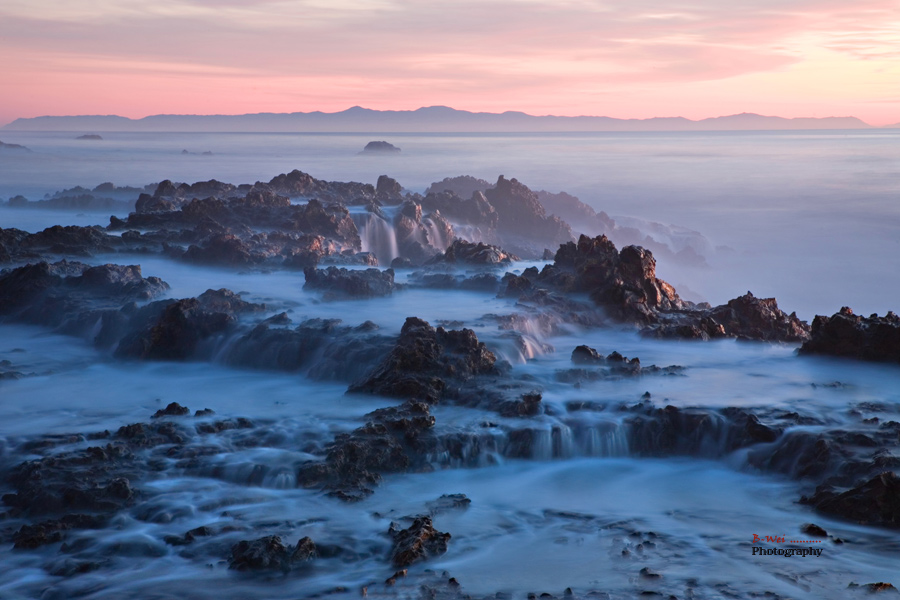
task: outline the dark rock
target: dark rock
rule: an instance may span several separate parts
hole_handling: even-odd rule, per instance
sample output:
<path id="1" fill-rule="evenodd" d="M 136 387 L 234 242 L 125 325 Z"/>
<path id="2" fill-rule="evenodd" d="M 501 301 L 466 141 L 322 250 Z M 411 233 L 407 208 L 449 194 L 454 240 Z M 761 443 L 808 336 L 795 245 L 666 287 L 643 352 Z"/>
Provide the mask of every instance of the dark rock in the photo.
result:
<path id="1" fill-rule="evenodd" d="M 394 348 L 381 364 L 371 372 L 361 381 L 351 386 L 349 391 L 374 393 L 393 397 L 430 399 L 434 401 L 451 391 L 453 385 L 480 375 L 496 374 L 500 371 L 495 367 L 496 357 L 477 338 L 474 332 L 468 329 L 446 331 L 441 327 L 433 328 L 426 322 L 414 317 L 408 317 Z"/>
<path id="2" fill-rule="evenodd" d="M 456 177 L 448 177 L 439 182 L 432 183 L 425 191 L 426 196 L 430 194 L 434 194 L 447 191 L 455 194 L 461 198 L 470 198 L 474 192 L 483 192 L 494 186 L 490 182 L 470 176 L 458 176 Z"/>
<path id="3" fill-rule="evenodd" d="M 401 149 L 385 141 L 371 141 L 364 146 L 363 152 L 382 153 L 399 153 Z"/>
<path id="4" fill-rule="evenodd" d="M 820 354 L 859 359 L 871 361 L 900 363 L 900 317 L 890 311 L 882 318 L 875 314 L 867 318 L 854 314 L 851 309 L 844 307 L 831 317 L 816 316 L 813 321 L 810 333 L 810 338 L 800 349 L 800 354 Z"/>
<path id="5" fill-rule="evenodd" d="M 900 527 L 900 479 L 892 472 L 885 472 L 872 479 L 839 494 L 835 494 L 826 490 L 820 490 L 808 500 L 819 512 L 840 517 L 861 524 L 895 528 Z"/>
<path id="6" fill-rule="evenodd" d="M 15 549 L 34 549 L 44 545 L 63 541 L 65 532 L 71 529 L 95 529 L 105 526 L 107 519 L 101 516 L 78 514 L 70 514 L 59 519 L 40 522 L 35 525 L 23 525 L 12 537 Z"/>
<path id="7" fill-rule="evenodd" d="M 826 538 L 828 534 L 823 528 L 817 525 L 810 523 L 806 523 L 801 527 L 800 531 L 804 534 L 809 536 Z"/>
<path id="8" fill-rule="evenodd" d="M 278 570 L 286 572 L 296 567 L 300 563 L 308 561 L 315 556 L 315 544 L 307 537 L 302 538 L 295 547 L 285 546 L 279 536 L 271 535 L 251 541 L 242 541 L 232 546 L 229 569 L 241 571 Z"/>
<path id="9" fill-rule="evenodd" d="M 379 201 L 394 204 L 401 202 L 402 187 L 396 180 L 385 175 L 380 175 L 377 181 L 376 188 L 376 199 Z"/>
<path id="10" fill-rule="evenodd" d="M 378 410 L 366 415 L 367 423 L 349 434 L 339 434 L 327 449 L 324 462 L 308 463 L 301 468 L 298 474 L 298 483 L 304 487 L 325 486 L 332 490 L 331 494 L 345 501 L 359 500 L 372 491 L 367 487 L 379 481 L 381 473 L 403 472 L 413 467 L 425 465 L 426 438 L 430 436 L 435 421 L 426 403 L 409 401 L 402 405 Z"/>
<path id="11" fill-rule="evenodd" d="M 304 270 L 306 281 L 305 287 L 325 291 L 327 297 L 334 299 L 385 296 L 390 295 L 395 288 L 394 279 L 394 272 L 391 268 L 384 271 L 373 268 L 363 270 L 350 270 L 332 266 L 325 269 L 316 269 L 308 268 Z"/>
<path id="12" fill-rule="evenodd" d="M 184 416 L 190 414 L 190 410 L 186 407 L 180 405 L 176 402 L 172 402 L 165 407 L 167 408 L 158 410 L 151 418 L 159 418 L 169 416 Z"/>
<path id="13" fill-rule="evenodd" d="M 441 555 L 446 552 L 451 535 L 434 529 L 431 518 L 427 516 L 420 516 L 415 518 L 412 524 L 407 529 L 400 529 L 398 524 L 392 523 L 388 533 L 393 538 L 394 544 L 391 552 L 392 556 L 392 563 L 397 567 L 406 567 L 417 561 Z"/>
<path id="14" fill-rule="evenodd" d="M 100 141 L 104 139 L 99 135 L 95 134 L 85 134 L 74 138 L 77 140 Z"/>
<path id="15" fill-rule="evenodd" d="M 17 144 L 3 143 L 5 142 L 0 141 L 0 151 L 10 151 L 27 152 L 31 152 L 31 150 L 24 146 Z"/>
<path id="16" fill-rule="evenodd" d="M 427 502 L 426 505 L 432 517 L 440 513 L 447 512 L 453 510 L 466 510 L 471 504 L 471 500 L 464 494 L 456 493 L 458 494 L 445 494 L 441 496 L 436 500 Z"/>
<path id="17" fill-rule="evenodd" d="M 132 320 L 137 322 L 136 328 L 121 339 L 115 353 L 117 357 L 158 360 L 184 360 L 192 355 L 200 341 L 226 331 L 237 322 L 236 313 L 262 311 L 264 306 L 246 302 L 231 291 L 222 289 L 217 291 L 209 290 L 199 297 L 153 303 L 141 310 Z"/>
<path id="18" fill-rule="evenodd" d="M 506 252 L 499 247 L 481 243 L 472 243 L 456 238 L 443 254 L 439 254 L 425 264 L 460 264 L 488 266 L 507 264 L 520 259 L 514 255 Z"/>

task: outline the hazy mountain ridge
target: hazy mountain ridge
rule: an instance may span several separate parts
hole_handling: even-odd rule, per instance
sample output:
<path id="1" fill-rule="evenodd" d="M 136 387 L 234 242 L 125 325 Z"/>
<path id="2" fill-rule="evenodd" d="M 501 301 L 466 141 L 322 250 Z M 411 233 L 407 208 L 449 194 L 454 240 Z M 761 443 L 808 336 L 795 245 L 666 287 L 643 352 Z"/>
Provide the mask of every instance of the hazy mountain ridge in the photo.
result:
<path id="1" fill-rule="evenodd" d="M 789 130 L 817 129 L 867 129 L 872 127 L 856 117 L 787 118 L 745 113 L 693 121 L 682 117 L 657 117 L 645 119 L 622 119 L 600 116 L 535 116 L 520 112 L 489 113 L 464 111 L 441 106 L 424 107 L 411 111 L 380 111 L 357 107 L 334 113 L 313 112 L 305 113 L 264 113 L 240 115 L 156 115 L 135 119 L 112 115 L 78 116 L 47 116 L 17 119 L 1 129 L 24 131 L 132 132 L 151 131 L 238 132 L 461 132 L 564 132 Z"/>

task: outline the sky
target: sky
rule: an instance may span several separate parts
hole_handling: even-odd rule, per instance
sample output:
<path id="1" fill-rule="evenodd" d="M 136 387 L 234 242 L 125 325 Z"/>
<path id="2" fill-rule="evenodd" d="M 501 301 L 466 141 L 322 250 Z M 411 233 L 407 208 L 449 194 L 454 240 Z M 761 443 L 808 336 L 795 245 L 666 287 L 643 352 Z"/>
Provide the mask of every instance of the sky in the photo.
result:
<path id="1" fill-rule="evenodd" d="M 408 110 L 435 105 L 485 112 L 521 111 L 537 115 L 600 115 L 623 118 L 679 116 L 695 119 L 747 112 L 788 117 L 856 116 L 873 125 L 900 123 L 900 0 L 732 0 L 665 0 L 594 1 L 476 0 L 0 0 L 0 125 L 18 118 L 46 115 L 113 114 L 135 118 L 156 114 L 237 114 L 267 112 L 337 112 L 356 105 L 383 110 Z"/>

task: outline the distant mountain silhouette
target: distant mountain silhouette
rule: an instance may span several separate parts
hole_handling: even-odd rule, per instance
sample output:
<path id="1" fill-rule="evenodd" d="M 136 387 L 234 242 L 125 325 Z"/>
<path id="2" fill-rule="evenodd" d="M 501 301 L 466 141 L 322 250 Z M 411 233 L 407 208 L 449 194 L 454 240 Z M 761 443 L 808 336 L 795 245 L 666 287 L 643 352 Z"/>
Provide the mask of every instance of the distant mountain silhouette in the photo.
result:
<path id="1" fill-rule="evenodd" d="M 353 132 L 366 133 L 389 132 L 564 132 L 791 130 L 814 129 L 869 129 L 869 125 L 854 117 L 800 118 L 786 118 L 745 113 L 693 121 L 682 117 L 661 117 L 645 119 L 621 119 L 599 116 L 535 116 L 520 112 L 480 113 L 458 110 L 442 106 L 423 107 L 412 111 L 379 111 L 356 106 L 344 111 L 333 113 L 314 112 L 304 113 L 266 113 L 239 115 L 155 115 L 136 120 L 118 116 L 48 116 L 17 119 L 1 129 L 23 131 L 116 131 L 131 132 L 154 131 L 203 132 Z"/>

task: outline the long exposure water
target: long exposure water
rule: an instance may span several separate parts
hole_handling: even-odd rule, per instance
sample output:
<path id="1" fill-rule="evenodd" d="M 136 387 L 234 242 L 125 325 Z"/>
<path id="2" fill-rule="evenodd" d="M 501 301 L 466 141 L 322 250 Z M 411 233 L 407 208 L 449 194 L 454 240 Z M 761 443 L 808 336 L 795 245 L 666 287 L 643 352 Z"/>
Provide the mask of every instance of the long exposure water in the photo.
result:
<path id="1" fill-rule="evenodd" d="M 311 318 L 341 319 L 346 326 L 372 321 L 384 335 L 395 336 L 408 316 L 468 327 L 512 368 L 513 377 L 542 389 L 548 412 L 526 423 L 540 432 L 530 458 L 507 458 L 499 451 L 505 432 L 519 420 L 473 409 L 438 404 L 433 410 L 439 431 L 482 432 L 482 454 L 469 465 L 455 465 L 434 456 L 434 471 L 387 476 L 370 497 L 350 504 L 296 486 L 295 465 L 310 457 L 304 448 L 360 426 L 363 415 L 397 401 L 345 394 L 347 383 L 292 373 L 237 368 L 228 363 L 229 338 L 216 339 L 201 362 L 122 362 L 83 340 L 34 326 L 0 323 L 0 358 L 31 377 L 0 381 L 0 460 L 5 468 L 35 457 L 23 442 L 45 434 L 88 434 L 142 421 L 170 402 L 214 410 L 218 418 L 248 418 L 265 430 L 263 443 L 238 428 L 211 435 L 212 465 L 194 470 L 171 459 L 143 477 L 140 501 L 103 529 L 71 532 L 66 542 L 23 553 L 5 540 L 20 524 L 14 519 L 4 527 L 0 597 L 82 598 L 242 598 L 357 597 L 367 585 L 371 596 L 418 597 L 414 578 L 391 589 L 373 586 L 389 577 L 390 522 L 418 513 L 442 494 L 465 493 L 472 506 L 434 515 L 435 528 L 453 534 L 447 554 L 410 567 L 410 574 L 448 571 L 470 595 L 485 595 L 601 590 L 613 598 L 631 598 L 642 592 L 680 598 L 846 598 L 849 584 L 898 580 L 900 537 L 894 532 L 826 518 L 797 503 L 803 484 L 752 468 L 741 451 L 686 458 L 644 458 L 628 446 L 623 415 L 613 411 L 567 412 L 568 402 L 639 403 L 646 391 L 656 406 L 777 408 L 815 416 L 818 423 L 795 428 L 841 427 L 854 406 L 874 402 L 900 412 L 900 372 L 897 367 L 797 356 L 795 345 L 719 341 L 704 343 L 647 340 L 626 328 L 546 327 L 529 308 L 489 293 L 408 288 L 385 298 L 330 302 L 303 287 L 303 273 L 190 266 L 157 256 L 99 255 L 82 261 L 141 265 L 144 276 L 159 276 L 171 285 L 167 297 L 183 298 L 226 287 L 268 307 L 264 317 L 285 311 L 295 323 Z M 499 135 L 104 134 L 101 142 L 75 141 L 70 133 L 1 132 L 3 142 L 27 145 L 32 154 L 0 156 L 0 198 L 21 194 L 32 200 L 78 184 L 90 189 L 103 182 L 141 186 L 161 180 L 251 183 L 297 168 L 322 179 L 371 183 L 386 173 L 414 192 L 446 177 L 466 174 L 494 181 L 499 174 L 517 178 L 534 190 L 565 191 L 618 218 L 694 229 L 709 242 L 705 267 L 658 262 L 658 276 L 715 304 L 751 290 L 808 320 L 847 305 L 864 314 L 898 309 L 900 260 L 900 133 L 888 131 L 667 134 Z M 318 559 L 301 573 L 248 576 L 228 570 L 228 549 L 238 541 L 275 533 L 291 544 L 304 536 L 341 550 Z M 573 385 L 556 378 L 580 344 L 641 359 L 641 364 L 684 366 L 677 374 L 601 380 Z M 795 535 L 812 520 L 846 543 L 823 542 L 821 557 L 792 558 L 751 556 L 752 534 Z M 36 232 L 52 224 L 108 224 L 109 213 L 0 208 L 0 226 Z M 225 532 L 180 548 L 162 540 L 202 525 Z M 358 156 L 370 139 L 386 139 L 403 148 L 399 156 Z M 104 563 L 95 573 L 65 573 L 74 551 Z M 525 314 L 517 338 L 488 315 Z M 519 272 L 532 263 L 515 263 L 507 269 Z M 663 576 L 641 576 L 643 567 Z"/>

